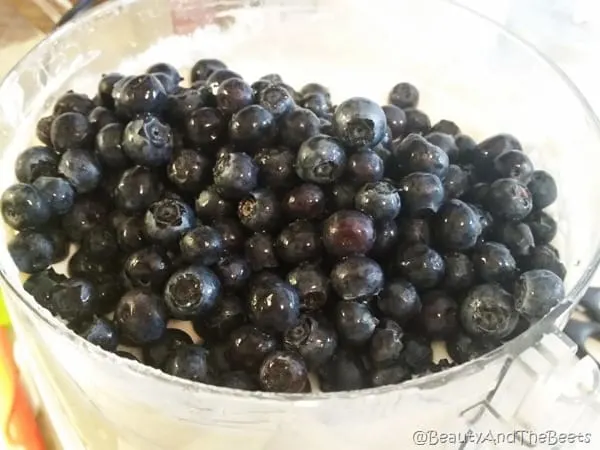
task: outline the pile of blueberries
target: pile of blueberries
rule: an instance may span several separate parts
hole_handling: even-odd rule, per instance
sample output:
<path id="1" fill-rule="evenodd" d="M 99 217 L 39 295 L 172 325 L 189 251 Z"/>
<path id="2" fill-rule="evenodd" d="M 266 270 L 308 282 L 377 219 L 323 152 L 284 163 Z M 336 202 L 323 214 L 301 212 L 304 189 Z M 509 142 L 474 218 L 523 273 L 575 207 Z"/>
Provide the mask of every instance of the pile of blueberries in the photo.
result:
<path id="1" fill-rule="evenodd" d="M 41 304 L 84 338 L 99 346 L 181 378 L 239 389 L 294 393 L 311 392 L 310 372 L 323 391 L 351 390 L 397 383 L 478 357 L 521 333 L 563 299 L 565 270 L 552 243 L 558 224 L 544 209 L 555 201 L 558 189 L 550 173 L 535 169 L 516 137 L 503 133 L 477 143 L 447 119 L 433 125 L 418 107 L 419 92 L 411 83 L 393 86 L 386 106 L 357 96 L 334 106 L 327 87 L 313 82 L 296 91 L 276 74 L 266 75 L 250 85 L 218 59 L 202 59 L 191 68 L 191 87 L 183 87 L 181 74 L 169 64 L 158 63 L 139 76 L 103 75 L 94 98 L 70 90 L 56 101 L 52 115 L 38 120 L 37 136 L 43 144 L 26 149 L 16 160 L 16 183 L 2 193 L 1 210 L 6 224 L 18 231 L 7 246 L 18 269 L 30 275 L 23 287 Z M 433 362 L 431 342 L 443 341 L 451 358 Z M 172 319 L 190 321 L 200 341 L 180 329 L 169 328 Z M 51 267 L 66 259 L 73 248 L 66 277 Z M 121 350 L 121 345 L 138 347 L 143 358 Z"/>

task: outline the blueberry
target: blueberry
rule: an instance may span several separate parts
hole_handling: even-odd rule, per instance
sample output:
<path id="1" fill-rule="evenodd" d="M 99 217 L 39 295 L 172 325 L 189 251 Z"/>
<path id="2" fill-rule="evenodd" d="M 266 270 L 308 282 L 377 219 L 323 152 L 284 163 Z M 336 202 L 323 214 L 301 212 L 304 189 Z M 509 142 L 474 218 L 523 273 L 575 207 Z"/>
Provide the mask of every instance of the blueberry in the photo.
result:
<path id="1" fill-rule="evenodd" d="M 323 85 L 319 83 L 312 82 L 303 86 L 300 91 L 300 96 L 305 97 L 315 94 L 319 94 L 325 96 L 325 98 L 330 99 L 330 92 L 328 88 Z"/>
<path id="2" fill-rule="evenodd" d="M 283 332 L 289 328 L 294 326 L 298 323 L 300 311 L 300 300 L 298 294 L 290 284 L 283 280 L 276 277 L 265 277 L 252 280 L 248 297 L 250 317 L 254 324 L 263 329 L 278 332 Z"/>
<path id="3" fill-rule="evenodd" d="M 401 362 L 417 373 L 421 373 L 429 369 L 432 363 L 433 354 L 430 341 L 424 337 L 412 335 L 413 336 L 405 336 L 404 343 L 405 343 L 405 347 L 401 355 Z"/>
<path id="4" fill-rule="evenodd" d="M 240 201 L 238 208 L 238 216 L 242 224 L 251 230 L 257 232 L 272 230 L 278 227 L 280 223 L 282 214 L 279 201 L 273 192 L 267 189 L 259 189 L 250 193 Z"/>
<path id="5" fill-rule="evenodd" d="M 381 291 L 384 285 L 384 277 L 383 272 L 378 263 L 364 256 L 350 256 L 343 259 L 336 264 L 331 271 L 330 278 L 333 289 L 342 299 L 349 300 L 364 299 L 377 294 Z"/>
<path id="6" fill-rule="evenodd" d="M 123 75 L 116 73 L 110 73 L 106 74 L 103 74 L 100 81 L 98 85 L 98 94 L 102 103 L 102 105 L 108 108 L 114 108 L 113 89 L 116 83 L 123 79 Z"/>
<path id="7" fill-rule="evenodd" d="M 103 203 L 92 197 L 78 197 L 70 211 L 62 217 L 62 228 L 67 234 L 69 238 L 72 242 L 80 242 L 87 232 L 103 221 L 108 213 L 106 206 Z"/>
<path id="8" fill-rule="evenodd" d="M 305 108 L 296 107 L 287 112 L 282 118 L 280 126 L 280 134 L 281 142 L 288 147 L 294 150 L 298 148 L 302 143 L 311 137 L 318 135 L 320 132 L 320 120 L 313 112 Z"/>
<path id="9" fill-rule="evenodd" d="M 209 314 L 198 315 L 193 318 L 193 323 L 194 329 L 198 334 L 205 341 L 215 342 L 224 340 L 232 331 L 242 326 L 246 322 L 247 316 L 245 306 L 241 299 L 234 295 L 225 293 L 218 298 L 214 307 Z"/>
<path id="10" fill-rule="evenodd" d="M 556 220 L 547 213 L 543 211 L 533 211 L 525 220 L 526 224 L 528 225 L 533 236 L 536 245 L 542 245 L 551 243 L 557 235 L 558 226 Z"/>
<path id="11" fill-rule="evenodd" d="M 482 231 L 481 224 L 478 217 L 468 204 L 456 199 L 453 199 L 446 202 L 438 211 L 436 217 L 436 234 L 440 244 L 444 247 L 451 250 L 465 250 L 473 247 L 476 243 Z"/>
<path id="12" fill-rule="evenodd" d="M 43 307 L 48 308 L 51 294 L 56 286 L 68 278 L 62 274 L 56 273 L 54 269 L 50 267 L 42 271 L 33 274 L 27 278 L 23 285 L 24 290 L 28 293 Z"/>
<path id="13" fill-rule="evenodd" d="M 259 271 L 265 269 L 277 268 L 279 264 L 275 255 L 273 241 L 270 235 L 262 233 L 256 233 L 248 238 L 245 243 L 245 257 L 250 267 L 254 271 Z"/>
<path id="14" fill-rule="evenodd" d="M 231 332 L 228 339 L 229 357 L 231 364 L 235 367 L 248 370 L 257 370 L 267 355 L 276 350 L 278 346 L 278 341 L 274 336 L 263 331 L 251 325 L 244 325 Z"/>
<path id="15" fill-rule="evenodd" d="M 35 134 L 42 144 L 46 145 L 51 148 L 52 144 L 52 138 L 51 136 L 52 124 L 54 121 L 54 116 L 50 116 L 46 117 L 42 117 L 37 123 L 35 129 Z"/>
<path id="16" fill-rule="evenodd" d="M 444 261 L 438 252 L 424 244 L 414 244 L 406 248 L 400 249 L 397 254 L 395 263 L 401 274 L 412 284 L 418 289 L 428 289 L 433 288 L 439 284 L 443 278 L 445 271 L 445 266 Z"/>
<path id="17" fill-rule="evenodd" d="M 460 306 L 459 317 L 461 325 L 466 332 L 476 337 L 495 339 L 501 339 L 512 333 L 516 326 L 518 321 L 518 314 L 515 309 L 512 296 L 506 291 L 496 284 L 482 284 L 472 288 L 462 301 Z"/>
<path id="18" fill-rule="evenodd" d="M 322 318 L 309 315 L 302 315 L 297 325 L 287 330 L 284 335 L 284 345 L 286 349 L 298 352 L 311 370 L 317 370 L 331 359 L 337 347 L 337 336 L 333 328 Z"/>
<path id="19" fill-rule="evenodd" d="M 54 251 L 52 259 L 52 263 L 58 263 L 65 260 L 69 254 L 69 252 L 71 245 L 68 238 L 66 233 L 59 228 L 52 229 L 46 230 L 46 233 L 52 242 L 52 246 L 54 247 Z"/>
<path id="20" fill-rule="evenodd" d="M 211 186 L 200 193 L 196 199 L 195 204 L 196 213 L 199 219 L 203 220 L 212 221 L 233 215 L 235 211 L 234 205 L 221 197 L 215 186 Z"/>
<path id="21" fill-rule="evenodd" d="M 145 114 L 134 119 L 126 125 L 123 134 L 123 141 L 122 145 L 125 153 L 134 163 L 150 167 L 164 166 L 171 158 L 173 147 L 173 133 L 170 126 L 162 121 L 156 116 L 149 114 Z"/>
<path id="22" fill-rule="evenodd" d="M 183 235 L 179 243 L 181 255 L 187 262 L 205 265 L 211 265 L 216 263 L 224 252 L 224 246 L 223 239 L 217 230 L 208 226 L 199 226 L 188 231 Z"/>
<path id="23" fill-rule="evenodd" d="M 275 243 L 275 249 L 277 257 L 288 264 L 297 264 L 304 261 L 311 260 L 319 256 L 321 248 L 320 236 L 314 225 L 307 221 L 303 221 L 299 220 L 291 223 L 284 228 L 277 237 Z"/>
<path id="24" fill-rule="evenodd" d="M 53 177 L 58 174 L 58 169 L 59 157 L 50 148 L 43 146 L 35 146 L 27 149 L 18 156 L 15 163 L 15 173 L 17 180 L 23 183 L 31 183 L 41 176 Z"/>
<path id="25" fill-rule="evenodd" d="M 221 375 L 219 381 L 219 385 L 233 389 L 252 391 L 258 391 L 259 387 L 258 383 L 253 376 L 243 371 L 230 371 L 232 372 L 227 372 Z"/>
<path id="26" fill-rule="evenodd" d="M 282 85 L 270 85 L 262 89 L 258 95 L 258 103 L 276 118 L 276 119 L 281 117 L 291 110 L 296 105 L 292 96 Z"/>
<path id="27" fill-rule="evenodd" d="M 448 172 L 449 160 L 447 153 L 437 146 L 429 142 L 419 135 L 412 133 L 400 141 L 394 141 L 393 154 L 396 163 L 400 165 L 406 173 L 419 172 L 424 172 L 434 174 L 443 180 Z"/>
<path id="28" fill-rule="evenodd" d="M 559 259 L 558 255 L 550 245 L 537 245 L 523 261 L 523 269 L 529 270 L 542 269 L 548 270 L 554 273 L 564 281 L 566 274 L 566 269 L 563 263 Z"/>
<path id="29" fill-rule="evenodd" d="M 463 200 L 468 201 L 473 204 L 481 206 L 486 203 L 488 194 L 490 189 L 490 183 L 480 182 L 474 184 L 463 196 Z"/>
<path id="30" fill-rule="evenodd" d="M 253 101 L 253 94 L 251 86 L 241 79 L 239 78 L 230 78 L 221 83 L 217 89 L 216 96 L 217 108 L 226 116 L 230 116 L 246 106 L 251 105 Z"/>
<path id="31" fill-rule="evenodd" d="M 167 168 L 167 176 L 172 183 L 178 188 L 183 191 L 193 193 L 199 193 L 207 180 L 210 179 L 212 164 L 211 160 L 197 151 L 189 149 L 183 149 L 175 154 L 172 159 Z"/>
<path id="32" fill-rule="evenodd" d="M 115 273 L 118 269 L 118 264 L 116 264 L 110 260 L 97 258 L 90 254 L 86 249 L 79 248 L 68 261 L 68 272 L 70 276 L 84 278 L 89 280 L 98 275 L 105 275 Z"/>
<path id="33" fill-rule="evenodd" d="M 168 280 L 164 289 L 164 301 L 168 310 L 173 317 L 184 320 L 209 313 L 215 306 L 221 288 L 221 284 L 218 278 L 212 271 L 205 267 L 201 266 L 190 266 L 173 273 Z"/>
<path id="34" fill-rule="evenodd" d="M 157 294 L 141 289 L 136 289 L 126 292 L 119 301 L 114 314 L 114 319 L 118 329 L 125 341 L 130 342 L 136 345 L 144 345 L 159 340 L 165 332 L 166 326 L 166 310 L 162 298 Z"/>
<path id="35" fill-rule="evenodd" d="M 41 193 L 36 187 L 28 184 L 18 183 L 7 188 L 3 193 L 0 201 L 1 205 L 2 215 L 7 225 L 16 230 L 22 230 L 30 228 L 37 228 L 43 225 L 49 220 L 51 213 L 51 207 L 46 196 Z"/>
<path id="36" fill-rule="evenodd" d="M 513 136 L 509 134 L 499 134 L 486 139 L 478 144 L 476 149 L 473 153 L 473 161 L 481 174 L 486 174 L 494 173 L 494 163 L 496 158 L 504 152 L 512 150 L 522 150 L 522 147 L 519 141 Z"/>
<path id="37" fill-rule="evenodd" d="M 68 91 L 57 100 L 54 106 L 53 115 L 58 116 L 64 113 L 71 112 L 79 113 L 83 115 L 88 115 L 93 110 L 95 106 L 92 100 L 87 95 L 78 93 L 72 91 Z"/>
<path id="38" fill-rule="evenodd" d="M 207 360 L 208 354 L 207 350 L 198 343 L 193 345 L 184 345 L 177 348 L 167 357 L 164 363 L 164 371 L 169 374 L 179 378 L 190 380 L 196 382 L 209 383 L 212 379 Z"/>
<path id="39" fill-rule="evenodd" d="M 152 241 L 158 244 L 168 247 L 178 242 L 181 237 L 195 225 L 195 215 L 193 209 L 184 202 L 166 198 L 152 204 L 147 211 L 145 217 L 145 235 Z"/>
<path id="40" fill-rule="evenodd" d="M 394 250 L 399 239 L 399 233 L 398 226 L 394 220 L 384 220 L 375 224 L 375 231 L 376 239 L 370 253 L 379 258 L 385 257 L 391 253 Z"/>
<path id="41" fill-rule="evenodd" d="M 426 219 L 412 218 L 401 218 L 398 223 L 398 241 L 404 245 L 422 243 L 428 245 L 431 243 L 431 232 L 429 223 Z"/>
<path id="42" fill-rule="evenodd" d="M 267 110 L 259 105 L 248 105 L 234 114 L 229 124 L 229 136 L 232 142 L 237 145 L 246 150 L 251 151 L 259 147 L 269 145 L 274 139 L 276 132 L 276 126 L 274 116 Z"/>
<path id="43" fill-rule="evenodd" d="M 363 363 L 359 357 L 350 350 L 342 347 L 338 349 L 329 362 L 323 365 L 319 373 L 319 377 L 321 388 L 324 392 L 358 390 L 367 387 L 367 374 Z"/>
<path id="44" fill-rule="evenodd" d="M 480 224 L 482 230 L 481 237 L 484 238 L 488 236 L 489 232 L 492 228 L 495 221 L 489 211 L 485 210 L 478 206 L 473 204 L 467 204 L 473 211 L 479 219 Z"/>
<path id="45" fill-rule="evenodd" d="M 345 152 L 340 142 L 334 138 L 324 135 L 315 135 L 302 143 L 298 152 L 295 164 L 296 172 L 299 177 L 305 181 L 320 184 L 328 184 L 333 182 L 342 176 L 347 161 Z"/>
<path id="46" fill-rule="evenodd" d="M 118 244 L 121 250 L 128 252 L 139 250 L 146 246 L 146 242 L 144 232 L 144 221 L 142 217 L 129 217 L 119 224 L 116 229 L 116 236 Z"/>
<path id="47" fill-rule="evenodd" d="M 412 108 L 405 108 L 404 111 L 406 115 L 406 133 L 415 133 L 424 135 L 431 131 L 431 122 L 428 116 L 422 111 L 416 108 L 410 107 Z"/>
<path id="48" fill-rule="evenodd" d="M 11 239 L 8 244 L 8 251 L 16 266 L 20 272 L 27 273 L 34 273 L 43 271 L 54 262 L 55 249 L 52 240 L 47 235 L 31 231 L 22 231 Z"/>
<path id="49" fill-rule="evenodd" d="M 199 59 L 193 66 L 191 70 L 191 82 L 201 81 L 206 80 L 216 71 L 225 69 L 228 67 L 223 62 L 217 59 Z"/>
<path id="50" fill-rule="evenodd" d="M 310 183 L 305 183 L 297 186 L 287 193 L 282 203 L 288 216 L 293 219 L 316 219 L 321 218 L 325 210 L 325 195 L 322 189 L 317 185 Z"/>
<path id="51" fill-rule="evenodd" d="M 221 258 L 217 264 L 215 269 L 224 287 L 230 289 L 239 291 L 243 289 L 246 285 L 251 273 L 251 270 L 248 263 L 244 258 L 236 256 L 226 256 Z"/>
<path id="52" fill-rule="evenodd" d="M 326 274 L 317 265 L 309 263 L 302 263 L 287 274 L 287 280 L 293 288 L 297 291 L 300 298 L 300 308 L 304 311 L 318 311 L 326 305 L 329 297 L 329 280 Z"/>
<path id="53" fill-rule="evenodd" d="M 565 290 L 563 282 L 556 274 L 548 270 L 541 269 L 524 272 L 518 279 L 515 284 L 514 292 L 515 298 L 515 307 L 518 312 L 531 321 L 539 320 L 545 316 L 550 310 L 564 299 L 565 295 Z"/>
<path id="54" fill-rule="evenodd" d="M 469 257 L 465 254 L 456 252 L 452 252 L 444 255 L 445 271 L 445 275 L 441 286 L 449 292 L 459 292 L 471 287 L 475 279 L 475 273 L 473 265 Z"/>
<path id="55" fill-rule="evenodd" d="M 370 150 L 353 152 L 348 158 L 345 177 L 351 182 L 358 185 L 361 185 L 365 183 L 380 181 L 383 177 L 384 171 L 384 162 L 378 154 Z"/>
<path id="56" fill-rule="evenodd" d="M 118 345 L 118 336 L 117 331 L 113 323 L 107 319 L 100 317 L 96 317 L 91 322 L 86 324 L 79 332 L 78 334 L 91 343 L 100 347 L 108 351 L 115 351 Z"/>
<path id="57" fill-rule="evenodd" d="M 406 108 L 417 107 L 419 100 L 419 92 L 417 88 L 413 85 L 407 82 L 402 82 L 395 85 L 392 89 L 389 95 L 389 102 L 394 105 L 402 109 Z"/>
<path id="58" fill-rule="evenodd" d="M 393 139 L 403 136 L 405 132 L 406 122 L 406 115 L 403 110 L 399 107 L 394 105 L 384 105 L 382 108 L 385 114 L 387 124 L 390 129 L 391 133 Z"/>
<path id="59" fill-rule="evenodd" d="M 185 119 L 185 129 L 187 138 L 194 146 L 203 146 L 215 144 L 222 138 L 225 132 L 227 123 L 222 113 L 215 108 L 207 107 L 201 107 L 190 112 Z"/>
<path id="60" fill-rule="evenodd" d="M 388 220 L 396 218 L 400 212 L 401 206 L 401 200 L 400 195 L 394 186 L 384 180 L 378 182 L 365 184 L 357 193 L 355 197 L 355 207 L 360 211 L 370 216 L 375 220 Z"/>
<path id="61" fill-rule="evenodd" d="M 52 123 L 51 132 L 51 137 L 52 145 L 56 152 L 61 153 L 71 149 L 88 149 L 93 141 L 93 129 L 87 118 L 82 114 L 73 112 L 69 112 L 57 116 Z"/>
<path id="62" fill-rule="evenodd" d="M 192 338 L 184 331 L 177 329 L 169 329 L 171 328 L 165 330 L 163 334 L 159 339 L 148 344 L 142 347 L 143 356 L 145 364 L 146 364 L 159 369 L 163 367 L 166 360 L 177 348 L 193 344 Z"/>
<path id="63" fill-rule="evenodd" d="M 98 187 L 101 181 L 102 173 L 102 169 L 98 160 L 94 154 L 86 150 L 74 150 L 68 150 L 62 155 L 58 169 L 59 173 L 64 176 L 78 193 L 87 193 L 92 191 Z"/>
<path id="64" fill-rule="evenodd" d="M 242 77 L 237 73 L 225 68 L 215 70 L 210 74 L 206 80 L 206 84 L 212 94 L 216 96 L 218 89 L 223 82 L 232 78 L 242 79 Z"/>
<path id="65" fill-rule="evenodd" d="M 71 323 L 75 321 L 90 319 L 93 315 L 95 311 L 97 303 L 97 294 L 95 288 L 90 282 L 82 279 L 72 278 L 60 282 L 53 290 L 49 299 L 49 310 L 63 319 Z"/>
<path id="66" fill-rule="evenodd" d="M 96 226 L 85 235 L 82 242 L 81 249 L 90 255 L 94 259 L 104 260 L 113 258 L 118 255 L 119 249 L 115 233 L 108 226 Z"/>
<path id="67" fill-rule="evenodd" d="M 61 178 L 45 176 L 41 176 L 34 181 L 33 185 L 38 191 L 39 195 L 43 198 L 50 208 L 51 215 L 55 216 L 66 214 L 73 206 L 75 199 L 75 192 L 69 183 L 65 180 Z"/>
<path id="68" fill-rule="evenodd" d="M 368 99 L 360 97 L 353 97 L 341 103 L 335 110 L 333 119 L 333 123 L 336 134 L 343 143 L 349 147 L 356 148 L 372 147 L 378 144 L 383 138 L 387 124 L 385 114 L 381 107 L 376 103 Z"/>
<path id="69" fill-rule="evenodd" d="M 245 153 L 224 153 L 219 156 L 213 170 L 213 174 L 214 184 L 221 194 L 229 198 L 239 198 L 250 192 L 257 186 L 258 168 L 250 156 Z"/>
<path id="70" fill-rule="evenodd" d="M 532 175 L 534 172 L 533 164 L 527 155 L 520 150 L 508 150 L 497 156 L 494 161 L 494 168 L 500 178 L 512 178 L 526 184 L 531 180 Z"/>
<path id="71" fill-rule="evenodd" d="M 200 91 L 196 89 L 190 88 L 188 89 L 183 89 L 175 93 L 168 96 L 166 103 L 164 115 L 168 122 L 173 125 L 185 123 L 186 119 L 197 110 L 205 106 L 203 98 Z"/>
<path id="72" fill-rule="evenodd" d="M 496 341 L 476 338 L 465 333 L 460 332 L 449 337 L 446 343 L 446 347 L 449 355 L 455 362 L 461 364 L 477 358 L 482 355 L 491 351 L 497 346 Z"/>
<path id="73" fill-rule="evenodd" d="M 146 71 L 147 74 L 161 74 L 166 75 L 172 84 L 178 85 L 183 79 L 176 68 L 172 65 L 167 63 L 156 63 L 149 67 Z"/>
<path id="74" fill-rule="evenodd" d="M 92 274 L 88 274 L 87 279 L 92 282 L 95 288 L 97 296 L 97 301 L 96 310 L 97 314 L 106 314 L 112 312 L 125 291 L 122 279 L 119 276 L 111 274 L 101 274 L 96 273 Z"/>
<path id="75" fill-rule="evenodd" d="M 411 373 L 409 368 L 405 364 L 397 363 L 392 365 L 375 369 L 370 374 L 371 383 L 373 387 L 377 387 L 401 383 L 402 382 L 411 379 Z"/>
<path id="76" fill-rule="evenodd" d="M 395 322 L 389 319 L 383 319 L 375 330 L 369 343 L 369 356 L 372 362 L 376 366 L 387 366 L 399 360 L 401 352 L 404 346 L 402 341 L 403 331 L 401 327 Z"/>
<path id="77" fill-rule="evenodd" d="M 106 108 L 100 106 L 93 109 L 88 116 L 88 120 L 95 134 L 104 127 L 111 124 L 118 124 L 119 120 L 114 112 Z"/>
<path id="78" fill-rule="evenodd" d="M 125 153 L 122 145 L 124 128 L 122 124 L 118 123 L 113 123 L 107 125 L 100 129 L 95 139 L 95 145 L 96 153 L 101 162 L 105 165 L 112 168 L 126 168 L 129 164 L 129 159 Z"/>
<path id="79" fill-rule="evenodd" d="M 339 182 L 332 186 L 329 193 L 329 201 L 331 210 L 334 211 L 345 210 L 354 208 L 354 198 L 358 189 L 353 184 L 345 182 Z"/>
<path id="80" fill-rule="evenodd" d="M 432 144 L 438 147 L 448 154 L 450 161 L 454 162 L 458 161 L 460 151 L 452 135 L 436 131 L 432 131 L 432 132 L 426 135 L 425 139 Z"/>
<path id="81" fill-rule="evenodd" d="M 144 74 L 132 77 L 124 82 L 120 88 L 118 96 L 115 97 L 115 110 L 120 116 L 127 117 L 133 117 L 139 114 L 150 113 L 155 114 L 163 111 L 167 100 L 167 93 L 159 78 L 153 74 Z"/>
<path id="82" fill-rule="evenodd" d="M 367 305 L 358 302 L 348 301 L 340 301 L 335 306 L 334 317 L 335 325 L 341 339 L 352 345 L 359 346 L 366 344 L 372 337 L 376 327 L 379 322 L 377 318 L 373 316 Z"/>
<path id="83" fill-rule="evenodd" d="M 259 374 L 259 379 L 261 387 L 268 392 L 300 393 L 305 391 L 308 384 L 308 373 L 306 365 L 301 356 L 296 353 L 287 351 L 278 351 L 267 356 L 260 367 Z"/>
<path id="84" fill-rule="evenodd" d="M 221 234 L 226 253 L 233 253 L 242 249 L 244 244 L 245 238 L 244 229 L 237 219 L 229 219 L 225 218 L 215 222 L 213 225 L 216 230 Z"/>
<path id="85" fill-rule="evenodd" d="M 457 331 L 458 325 L 457 315 L 458 305 L 445 291 L 437 290 L 426 292 L 422 297 L 422 307 L 419 318 L 425 334 L 433 338 L 444 338 L 453 334 Z"/>
<path id="86" fill-rule="evenodd" d="M 332 114 L 332 106 L 329 99 L 325 95 L 317 93 L 315 93 L 304 96 L 301 103 L 303 107 L 310 110 L 315 113 L 318 117 L 323 118 L 331 118 Z"/>
<path id="87" fill-rule="evenodd" d="M 505 222 L 507 223 L 498 223 L 493 226 L 493 236 L 495 240 L 507 246 L 511 253 L 516 257 L 528 255 L 535 244 L 534 237 L 530 228 L 527 224 L 523 223 Z"/>
<path id="88" fill-rule="evenodd" d="M 124 263 L 124 273 L 127 283 L 132 287 L 157 289 L 161 289 L 169 277 L 171 272 L 171 261 L 162 251 L 154 247 L 147 247 L 136 251 L 130 255 Z"/>
<path id="89" fill-rule="evenodd" d="M 461 130 L 454 122 L 444 119 L 443 119 L 432 126 L 432 132 L 438 132 L 446 134 L 455 137 L 460 134 Z"/>
<path id="90" fill-rule="evenodd" d="M 297 177 L 294 168 L 294 164 L 296 157 L 296 153 L 284 148 L 264 148 L 255 155 L 254 160 L 259 169 L 259 180 L 262 186 L 274 189 L 282 187 L 288 187 L 297 182 Z"/>
<path id="91" fill-rule="evenodd" d="M 473 255 L 473 264 L 478 278 L 485 282 L 510 283 L 514 277 L 517 269 L 515 260 L 507 247 L 499 243 L 493 242 L 485 242 L 477 247 Z"/>
<path id="92" fill-rule="evenodd" d="M 473 138 L 467 135 L 460 133 L 462 134 L 455 135 L 455 142 L 459 150 L 458 158 L 459 162 L 464 163 L 469 163 L 473 162 L 475 153 L 477 149 L 477 144 Z"/>
<path id="93" fill-rule="evenodd" d="M 444 199 L 444 188 L 442 183 L 436 175 L 430 173 L 420 172 L 414 172 L 401 179 L 398 185 L 398 189 L 403 203 L 411 216 L 417 217 L 437 212 L 443 203 Z"/>
<path id="94" fill-rule="evenodd" d="M 502 220 L 517 221 L 523 220 L 532 210 L 533 203 L 532 199 L 532 195 L 525 185 L 516 180 L 508 178 L 503 178 L 495 181 L 490 185 L 490 189 L 487 196 L 486 206 L 495 218 Z"/>
<path id="95" fill-rule="evenodd" d="M 533 206 L 536 210 L 540 210 L 549 206 L 555 202 L 557 198 L 557 187 L 554 178 L 548 173 L 542 170 L 538 170 L 533 172 L 531 179 L 527 186 L 531 193 L 531 197 L 533 202 Z"/>
<path id="96" fill-rule="evenodd" d="M 394 279 L 385 284 L 383 291 L 379 295 L 377 299 L 377 305 L 384 315 L 392 318 L 402 324 L 406 323 L 411 319 L 419 314 L 421 310 L 421 303 L 419 295 L 413 285 L 402 279 Z"/>
<path id="97" fill-rule="evenodd" d="M 467 191 L 469 187 L 469 178 L 468 173 L 459 166 L 451 164 L 448 169 L 448 173 L 447 173 L 443 183 L 444 191 L 446 199 L 459 198 L 463 196 Z"/>
<path id="98" fill-rule="evenodd" d="M 260 95 L 262 91 L 269 87 L 274 85 L 270 81 L 259 79 L 251 84 L 251 86 L 253 93 L 254 102 L 260 102 Z"/>

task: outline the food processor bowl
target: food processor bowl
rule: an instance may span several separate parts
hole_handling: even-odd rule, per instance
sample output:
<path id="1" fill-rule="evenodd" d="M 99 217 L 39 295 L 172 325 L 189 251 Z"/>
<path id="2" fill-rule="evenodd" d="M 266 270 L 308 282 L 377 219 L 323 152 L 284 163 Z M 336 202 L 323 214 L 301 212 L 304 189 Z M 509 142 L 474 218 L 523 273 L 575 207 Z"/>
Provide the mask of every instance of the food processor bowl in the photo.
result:
<path id="1" fill-rule="evenodd" d="M 100 6 L 54 32 L 26 56 L 0 84 L 1 189 L 14 182 L 13 168 L 16 155 L 33 142 L 35 123 L 68 88 L 94 95 L 99 75 L 110 72 L 135 73 L 160 60 L 186 70 L 199 58 L 217 57 L 250 80 L 277 70 L 294 87 L 316 80 L 330 87 L 335 102 L 356 94 L 384 102 L 393 84 L 408 80 L 421 88 L 421 106 L 434 120 L 452 119 L 477 140 L 502 132 L 517 135 L 536 166 L 554 174 L 561 192 L 551 212 L 560 224 L 556 245 L 568 270 L 566 300 L 527 332 L 490 354 L 462 366 L 397 385 L 351 392 L 292 395 L 239 391 L 189 382 L 101 350 L 81 339 L 37 303 L 22 289 L 22 279 L 5 248 L 11 232 L 4 228 L 0 236 L 0 259 L 4 290 L 17 335 L 57 395 L 81 447 L 93 449 L 269 449 L 395 449 L 435 443 L 441 433 L 548 428 L 554 425 L 564 432 L 589 428 L 587 411 L 596 409 L 598 370 L 586 360 L 577 361 L 572 343 L 560 332 L 570 311 L 584 291 L 600 259 L 600 216 L 596 207 L 600 202 L 600 125 L 583 97 L 561 71 L 525 43 L 493 23 L 447 0 L 375 0 L 364 2 L 339 0 L 219 1 L 167 0 L 116 0 Z"/>

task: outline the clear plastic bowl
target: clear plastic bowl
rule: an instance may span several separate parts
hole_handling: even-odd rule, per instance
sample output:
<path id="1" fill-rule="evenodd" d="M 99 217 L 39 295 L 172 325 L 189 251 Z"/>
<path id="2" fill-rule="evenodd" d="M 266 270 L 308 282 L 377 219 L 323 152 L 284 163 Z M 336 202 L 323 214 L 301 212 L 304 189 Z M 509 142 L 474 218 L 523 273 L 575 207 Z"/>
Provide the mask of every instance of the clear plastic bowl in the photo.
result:
<path id="1" fill-rule="evenodd" d="M 357 94 L 384 101 L 389 90 L 397 81 L 409 80 L 421 87 L 423 108 L 435 120 L 450 118 L 478 140 L 503 131 L 517 135 L 537 166 L 557 176 L 561 194 L 552 211 L 561 224 L 556 243 L 568 268 L 567 301 L 523 335 L 489 355 L 451 370 L 398 385 L 347 393 L 288 395 L 242 392 L 187 382 L 103 351 L 83 341 L 35 303 L 22 289 L 21 279 L 5 248 L 10 231 L 1 232 L 0 257 L 5 296 L 18 334 L 57 391 L 74 429 L 87 448 L 322 449 L 335 445 L 346 449 L 384 449 L 411 448 L 416 430 L 458 431 L 492 415 L 496 422 L 513 423 L 527 411 L 493 404 L 493 395 L 512 372 L 521 386 L 531 386 L 574 362 L 571 347 L 561 334 L 566 315 L 584 291 L 600 259 L 600 218 L 594 208 L 600 203 L 599 123 L 585 101 L 563 73 L 526 44 L 490 22 L 450 2 L 440 0 L 347 2 L 343 0 L 251 1 L 124 0 L 108 2 L 49 36 L 17 65 L 0 86 L 1 190 L 14 181 L 13 166 L 16 155 L 31 143 L 35 123 L 65 90 L 72 88 L 93 94 L 100 74 L 113 71 L 136 72 L 159 60 L 184 68 L 202 57 L 219 57 L 249 79 L 277 70 L 289 84 L 298 86 L 316 80 L 331 87 L 334 101 Z M 526 392 L 510 389 L 513 404 L 523 404 Z M 561 380 L 570 379 L 562 370 Z"/>

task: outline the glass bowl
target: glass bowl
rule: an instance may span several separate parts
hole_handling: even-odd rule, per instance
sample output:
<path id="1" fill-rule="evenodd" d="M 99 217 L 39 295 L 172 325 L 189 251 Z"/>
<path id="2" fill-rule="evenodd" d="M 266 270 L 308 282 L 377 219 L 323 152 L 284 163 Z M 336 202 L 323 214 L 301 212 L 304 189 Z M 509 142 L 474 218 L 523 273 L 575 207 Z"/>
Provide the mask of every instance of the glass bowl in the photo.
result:
<path id="1" fill-rule="evenodd" d="M 417 430 L 456 431 L 471 428 L 492 415 L 496 423 L 515 423 L 518 407 L 501 409 L 492 397 L 511 372 L 526 387 L 575 362 L 572 346 L 560 332 L 570 310 L 584 291 L 600 259 L 600 218 L 594 207 L 600 200 L 599 124 L 583 97 L 558 68 L 525 43 L 489 21 L 446 0 L 373 0 L 365 3 L 336 0 L 243 1 L 123 0 L 108 2 L 53 33 L 26 56 L 6 77 L 0 86 L 1 190 L 14 182 L 13 167 L 16 156 L 32 142 L 35 123 L 68 88 L 93 94 L 101 73 L 116 72 L 137 73 L 156 61 L 169 62 L 184 70 L 201 57 L 218 57 L 250 80 L 277 70 L 294 87 L 315 80 L 331 87 L 334 101 L 358 94 L 384 102 L 391 87 L 399 81 L 413 81 L 422 91 L 421 105 L 434 121 L 449 117 L 477 140 L 505 131 L 517 135 L 536 166 L 555 174 L 560 188 L 559 198 L 551 212 L 560 222 L 560 233 L 555 242 L 568 269 L 566 301 L 524 334 L 490 354 L 459 367 L 398 385 L 353 392 L 288 395 L 243 392 L 188 382 L 103 351 L 82 340 L 34 302 L 22 289 L 21 278 L 5 248 L 10 231 L 1 232 L 0 261 L 5 294 L 18 336 L 42 368 L 82 444 L 89 448 L 275 449 L 330 448 L 333 444 L 348 449 L 392 449 L 412 447 Z M 514 405 L 522 404 L 526 394 L 517 389 L 506 395 Z"/>

